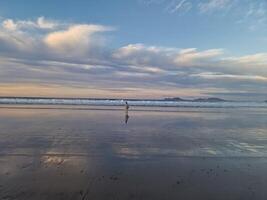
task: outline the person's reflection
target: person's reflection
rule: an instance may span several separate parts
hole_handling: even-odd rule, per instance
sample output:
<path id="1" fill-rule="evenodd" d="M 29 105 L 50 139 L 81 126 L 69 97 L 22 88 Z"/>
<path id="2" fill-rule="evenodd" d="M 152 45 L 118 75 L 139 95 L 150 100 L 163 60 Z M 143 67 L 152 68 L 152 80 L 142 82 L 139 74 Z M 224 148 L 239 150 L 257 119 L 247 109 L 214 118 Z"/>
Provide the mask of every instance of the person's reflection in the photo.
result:
<path id="1" fill-rule="evenodd" d="M 129 123 L 128 122 L 129 117 L 128 112 L 125 114 L 125 124 Z"/>
<path id="2" fill-rule="evenodd" d="M 128 122 L 129 117 L 128 113 L 129 107 L 127 100 L 125 103 L 125 124 L 129 123 Z"/>

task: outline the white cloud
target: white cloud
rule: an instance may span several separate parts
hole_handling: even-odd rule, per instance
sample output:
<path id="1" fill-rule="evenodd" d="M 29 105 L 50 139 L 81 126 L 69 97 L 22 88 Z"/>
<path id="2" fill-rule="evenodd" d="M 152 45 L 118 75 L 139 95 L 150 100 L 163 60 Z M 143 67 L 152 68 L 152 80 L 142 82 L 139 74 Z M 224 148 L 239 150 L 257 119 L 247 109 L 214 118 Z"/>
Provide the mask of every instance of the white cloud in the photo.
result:
<path id="1" fill-rule="evenodd" d="M 103 32 L 112 30 L 111 28 L 99 25 L 91 25 L 83 24 L 81 25 L 76 25 L 70 26 L 67 30 L 52 32 L 45 36 L 44 41 L 47 46 L 52 49 L 59 53 L 70 53 L 74 55 L 86 54 L 90 49 L 95 47 L 101 45 L 103 41 L 102 41 L 100 37 L 96 37 L 95 38 L 96 34 Z"/>
<path id="2" fill-rule="evenodd" d="M 8 20 L 4 20 L 2 23 L 2 27 L 3 25 L 4 29 L 8 30 L 13 31 L 17 29 L 17 24 L 15 23 L 14 22 L 12 19 L 6 19 Z"/>
<path id="3" fill-rule="evenodd" d="M 35 20 L 21 20 L 3 19 L 0 27 L 0 52 L 9 56 L 20 57 L 29 57 L 33 58 L 40 57 L 44 59 L 58 60 L 62 61 L 62 59 L 70 58 L 77 60 L 84 61 L 89 59 L 95 59 L 99 55 L 100 57 L 104 48 L 106 40 L 102 35 L 103 32 L 114 30 L 113 28 L 105 26 L 92 24 L 71 24 L 54 20 L 48 20 L 43 17 L 40 17 Z"/>
<path id="4" fill-rule="evenodd" d="M 142 44 L 130 44 L 125 46 L 124 46 L 114 51 L 112 56 L 115 61 L 125 66 L 131 66 L 133 65 L 137 67 L 142 69 L 148 66 L 153 66 L 153 68 L 169 69 L 174 68 L 175 68 L 175 64 L 176 65 L 174 61 L 175 57 L 179 54 L 179 49 L 154 46 L 149 46 Z"/>
<path id="5" fill-rule="evenodd" d="M 156 66 L 160 66 L 166 68 L 181 67 L 201 65 L 210 63 L 214 59 L 218 59 L 223 53 L 223 49 L 211 49 L 202 51 L 198 51 L 196 48 L 182 49 L 168 48 L 152 46 L 147 46 L 143 44 L 130 44 L 119 49 L 113 54 L 114 58 L 115 58 L 130 64 L 140 64 Z"/>
<path id="6" fill-rule="evenodd" d="M 183 49 L 185 50 L 181 50 L 180 54 L 175 58 L 175 62 L 177 65 L 184 66 L 193 66 L 207 64 L 211 64 L 209 63 L 213 61 L 213 59 L 218 60 L 219 56 L 223 55 L 223 50 L 221 49 L 212 49 L 201 51 L 197 51 L 197 49 Z"/>
<path id="7" fill-rule="evenodd" d="M 20 30 L 35 29 L 54 29 L 61 25 L 59 22 L 51 20 L 47 20 L 47 19 L 43 17 L 40 17 L 35 20 L 36 21 L 28 20 L 19 20 L 15 21 L 12 19 L 7 19 L 2 22 L 2 27 L 7 30 L 12 31 Z"/>
<path id="8" fill-rule="evenodd" d="M 233 1 L 234 0 L 208 0 L 205 2 L 201 2 L 198 4 L 200 12 L 204 13 L 213 12 L 217 10 L 225 9 L 226 7 L 230 6 Z"/>
<path id="9" fill-rule="evenodd" d="M 234 62 L 248 66 L 248 65 L 252 66 L 256 66 L 261 67 L 259 66 L 266 67 L 267 65 L 267 53 L 259 53 L 257 54 L 248 55 L 244 56 L 236 57 L 232 57 L 226 58 L 226 60 Z"/>
<path id="10" fill-rule="evenodd" d="M 192 74 L 192 76 L 200 77 L 210 79 L 225 79 L 242 80 L 252 80 L 267 81 L 267 77 L 263 76 L 246 75 L 227 74 L 220 73 L 208 72 L 201 72 L 203 73 L 196 74 Z"/>
<path id="11" fill-rule="evenodd" d="M 165 5 L 165 10 L 172 14 L 175 13 L 185 13 L 192 10 L 196 10 L 203 14 L 208 13 L 210 13 L 216 11 L 220 11 L 231 7 L 237 0 L 152 0 L 148 1 L 143 1 L 147 5 L 155 4 L 159 4 L 163 6 L 164 7 Z"/>
<path id="12" fill-rule="evenodd" d="M 206 72 L 202 72 L 204 73 L 194 74 L 190 75 L 194 77 L 199 77 L 207 79 L 226 79 L 236 81 L 254 81 L 259 82 L 257 81 L 263 82 L 267 82 L 267 76 L 253 75 L 240 75 L 228 74 L 218 73 Z"/>
<path id="13" fill-rule="evenodd" d="M 37 20 L 36 24 L 39 25 L 37 26 L 43 29 L 53 29 L 57 27 L 58 25 L 58 23 L 54 21 L 45 19 L 44 17 L 39 17 Z"/>
<path id="14" fill-rule="evenodd" d="M 193 6 L 191 2 L 187 0 L 175 0 L 171 2 L 166 8 L 167 11 L 172 14 L 173 13 L 185 13 L 189 11 L 190 9 L 191 11 L 192 6 Z"/>
<path id="15" fill-rule="evenodd" d="M 116 74 L 114 75 L 116 75 L 120 77 L 146 77 L 151 76 L 151 74 L 138 72 L 127 72 L 121 71 L 121 72 L 119 71 L 114 73 Z"/>

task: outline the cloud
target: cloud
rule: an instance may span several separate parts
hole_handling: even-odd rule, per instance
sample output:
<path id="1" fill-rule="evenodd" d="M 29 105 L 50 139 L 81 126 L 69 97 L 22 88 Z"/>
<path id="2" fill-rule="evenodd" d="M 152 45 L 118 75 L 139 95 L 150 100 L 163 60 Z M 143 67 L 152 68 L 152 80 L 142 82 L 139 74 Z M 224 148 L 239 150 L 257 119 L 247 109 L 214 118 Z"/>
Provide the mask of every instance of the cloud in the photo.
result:
<path id="1" fill-rule="evenodd" d="M 251 31 L 256 31 L 263 28 L 266 29 L 267 27 L 267 4 L 266 0 L 205 0 L 142 0 L 146 6 L 152 7 L 154 5 L 160 6 L 164 10 L 170 14 L 176 14 L 181 16 L 181 17 L 193 15 L 193 16 L 197 15 L 202 17 L 206 17 L 211 15 L 216 17 L 217 16 L 223 17 L 229 21 L 229 16 L 231 16 L 233 22 L 240 26 L 242 25 Z"/>
<path id="2" fill-rule="evenodd" d="M 129 64 L 137 65 L 141 65 L 160 66 L 166 68 L 174 68 L 207 64 L 214 59 L 218 59 L 218 55 L 219 56 L 223 54 L 223 49 L 211 49 L 202 51 L 198 51 L 196 48 L 182 49 L 168 48 L 152 46 L 146 46 L 143 44 L 132 44 L 122 47 L 114 52 L 113 57 Z"/>
<path id="3" fill-rule="evenodd" d="M 60 25 L 59 22 L 58 22 L 51 20 L 47 20 L 47 19 L 43 17 L 40 17 L 35 20 L 37 21 L 25 20 L 19 20 L 15 21 L 12 19 L 7 19 L 2 22 L 2 27 L 7 30 L 11 31 L 27 29 L 54 29 L 58 27 Z"/>
<path id="4" fill-rule="evenodd" d="M 256 53 L 258 54 L 253 54 L 240 56 L 230 57 L 225 57 L 221 59 L 221 61 L 218 66 L 220 66 L 222 72 L 223 71 L 229 73 L 249 75 L 258 75 L 267 76 L 267 53 Z"/>
<path id="5" fill-rule="evenodd" d="M 230 6 L 231 6 L 231 4 L 235 1 L 233 0 L 207 0 L 209 1 L 201 2 L 198 4 L 198 7 L 201 13 L 206 13 L 213 12 L 215 11 L 224 9 Z"/>
<path id="6" fill-rule="evenodd" d="M 223 49 L 212 49 L 201 51 L 197 51 L 197 49 L 184 49 L 179 53 L 175 59 L 175 63 L 180 66 L 193 66 L 206 64 L 207 65 L 215 59 L 217 60 L 219 56 L 223 54 Z"/>
<path id="7" fill-rule="evenodd" d="M 137 66 L 144 65 L 155 66 L 159 66 L 163 67 L 165 65 L 173 65 L 173 59 L 172 59 L 177 53 L 177 51 L 172 49 L 164 48 L 153 46 L 147 46 L 143 44 L 129 44 L 129 45 L 122 47 L 117 50 L 114 51 L 113 56 L 118 62 L 125 64 L 134 65 L 139 65 Z"/>
<path id="8" fill-rule="evenodd" d="M 200 13 L 204 14 L 211 13 L 215 11 L 221 11 L 225 9 L 230 8 L 237 0 L 144 0 L 143 2 L 147 5 L 149 6 L 155 4 L 160 5 L 165 7 L 165 10 L 171 14 L 176 13 L 186 13 L 192 10 L 196 10 Z"/>
<path id="9" fill-rule="evenodd" d="M 99 25 L 92 25 L 82 24 L 80 25 L 76 25 L 70 26 L 67 30 L 52 32 L 45 36 L 44 41 L 45 43 L 49 48 L 54 50 L 59 53 L 69 53 L 73 55 L 87 54 L 89 50 L 94 48 L 103 44 L 102 38 L 95 36 L 99 33 L 109 31 L 114 29 L 107 27 Z"/>
<path id="10" fill-rule="evenodd" d="M 53 31 L 58 28 L 61 28 L 66 25 L 52 20 L 48 20 L 43 17 L 38 17 L 35 21 L 27 20 L 20 20 L 6 19 L 2 20 L 0 27 L 0 44 L 1 42 L 0 50 L 3 54 L 8 53 L 10 57 L 12 54 L 16 54 L 16 56 L 20 55 L 24 55 L 36 54 L 35 48 L 43 54 L 44 46 L 42 43 L 41 38 L 49 31 Z"/>
<path id="11" fill-rule="evenodd" d="M 52 21 L 53 20 L 48 20 L 43 17 L 39 17 L 37 20 L 36 24 L 39 25 L 36 27 L 40 27 L 42 29 L 53 29 L 57 27 L 58 26 L 58 22 Z"/>
<path id="12" fill-rule="evenodd" d="M 202 88 L 216 88 L 221 91 L 223 90 L 235 92 L 237 91 L 248 92 L 254 91 L 259 93 L 264 92 L 267 80 L 267 67 L 266 53 L 263 53 L 232 57 L 226 56 L 223 49 L 217 49 L 199 50 L 195 48 L 182 49 L 176 48 L 168 48 L 153 46 L 147 46 L 143 44 L 130 44 L 116 50 L 113 55 L 115 61 L 121 63 L 128 71 L 132 65 L 137 69 L 143 69 L 148 66 L 164 70 L 156 74 L 141 74 L 133 72 L 119 73 L 121 76 L 134 77 L 138 85 L 141 76 L 144 78 L 142 82 L 151 80 L 155 84 L 164 85 L 170 88 L 186 88 L 190 90 L 195 87 L 199 89 Z"/>
<path id="13" fill-rule="evenodd" d="M 19 20 L 15 21 L 11 19 L 4 19 L 0 28 L 0 51 L 3 55 L 8 54 L 9 57 L 14 55 L 14 57 L 27 58 L 31 57 L 32 59 L 39 58 L 62 61 L 67 58 L 70 59 L 83 61 L 90 58 L 94 59 L 98 55 L 105 54 L 101 51 L 105 45 L 106 39 L 101 34 L 105 32 L 114 30 L 113 28 L 101 25 L 89 24 L 75 24 L 57 21 L 55 20 L 48 20 L 42 16 L 33 21 L 29 20 Z"/>
<path id="14" fill-rule="evenodd" d="M 235 81 L 254 81 L 259 82 L 257 81 L 263 82 L 267 82 L 267 76 L 253 75 L 243 75 L 225 74 L 219 73 L 203 72 L 204 73 L 196 74 L 191 75 L 194 77 L 200 77 L 206 79 L 223 79 Z"/>
<path id="15" fill-rule="evenodd" d="M 267 63 L 267 53 L 259 53 L 257 54 L 248 55 L 244 56 L 236 57 L 232 57 L 226 58 L 230 61 L 235 62 L 241 64 L 243 64 L 247 66 L 248 65 L 252 65 L 256 66 L 255 65 L 259 66 L 266 67 Z"/>
<path id="16" fill-rule="evenodd" d="M 11 53 L 9 54 L 20 52 L 28 52 L 32 50 L 33 50 L 35 39 L 26 33 L 22 32 L 16 32 L 12 31 L 12 32 L 1 29 L 0 30 L 0 41 L 1 45 L 0 47 L 0 51 L 5 54 L 6 53 Z"/>
<path id="17" fill-rule="evenodd" d="M 173 13 L 180 13 L 182 14 L 187 12 L 192 9 L 192 3 L 190 1 L 186 0 L 173 0 L 175 1 L 171 1 L 171 3 L 167 5 L 166 10 L 168 12 L 172 14 Z"/>
<path id="18" fill-rule="evenodd" d="M 12 19 L 6 19 L 8 20 L 4 20 L 2 23 L 2 25 L 4 29 L 13 31 L 17 29 L 17 24 L 15 23 L 14 22 Z"/>
<path id="19" fill-rule="evenodd" d="M 237 10 L 240 15 L 239 19 L 237 20 L 237 24 L 242 24 L 247 25 L 250 31 L 256 31 L 262 29 L 266 29 L 267 25 L 267 2 L 263 0 L 260 0 L 256 1 L 247 1 L 241 5 L 243 6 L 241 7 Z"/>
<path id="20" fill-rule="evenodd" d="M 249 92 L 260 93 L 266 91 L 267 73 L 267 52 L 240 56 L 226 55 L 227 50 L 219 48 L 209 49 L 167 47 L 148 45 L 141 43 L 124 45 L 113 49 L 108 45 L 106 35 L 115 30 L 111 27 L 97 24 L 76 24 L 51 20 L 41 17 L 34 20 L 19 20 L 5 19 L 1 20 L 0 35 L 0 85 L 5 94 L 9 94 L 7 87 L 16 94 L 33 95 L 38 94 L 38 87 L 43 95 L 54 95 L 63 96 L 64 92 L 68 96 L 74 95 L 83 96 L 87 95 L 101 97 L 110 96 L 117 97 L 135 97 L 137 93 L 141 97 L 158 97 L 182 95 L 186 96 L 205 95 L 218 92 Z M 15 84 L 20 84 L 24 86 L 16 89 Z M 28 87 L 28 91 L 20 88 Z M 29 92 L 32 88 L 34 93 Z"/>

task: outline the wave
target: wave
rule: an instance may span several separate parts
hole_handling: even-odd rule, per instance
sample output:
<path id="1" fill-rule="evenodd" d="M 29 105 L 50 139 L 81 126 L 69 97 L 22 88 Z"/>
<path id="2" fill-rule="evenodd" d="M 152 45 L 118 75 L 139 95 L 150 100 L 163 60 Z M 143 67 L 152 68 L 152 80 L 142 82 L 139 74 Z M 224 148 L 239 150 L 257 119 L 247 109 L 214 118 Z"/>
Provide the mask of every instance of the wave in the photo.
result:
<path id="1" fill-rule="evenodd" d="M 83 105 L 116 106 L 121 106 L 125 104 L 125 100 L 109 99 L 81 99 L 47 98 L 0 98 L 0 104 L 9 104 L 44 105 Z M 267 108 L 267 103 L 263 102 L 203 102 L 181 101 L 173 101 L 151 100 L 127 100 L 128 104 L 132 106 L 151 106 L 174 107 L 187 107 L 210 108 L 225 108 L 246 107 L 250 107 Z"/>

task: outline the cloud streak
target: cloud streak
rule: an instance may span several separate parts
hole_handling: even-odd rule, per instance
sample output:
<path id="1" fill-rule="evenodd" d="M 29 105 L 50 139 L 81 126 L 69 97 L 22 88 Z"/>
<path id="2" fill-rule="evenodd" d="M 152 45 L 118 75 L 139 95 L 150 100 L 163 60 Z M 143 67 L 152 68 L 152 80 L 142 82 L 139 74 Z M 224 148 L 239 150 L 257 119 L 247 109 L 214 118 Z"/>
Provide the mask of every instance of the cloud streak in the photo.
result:
<path id="1" fill-rule="evenodd" d="M 208 13 L 216 11 L 221 10 L 228 8 L 232 6 L 233 2 L 236 2 L 233 0 L 210 0 L 206 1 L 202 1 L 198 3 L 198 7 L 200 12 L 203 13 Z"/>
<path id="2" fill-rule="evenodd" d="M 189 14 L 196 14 L 200 16 L 208 17 L 213 16 L 220 16 L 227 17 L 229 14 L 233 16 L 232 21 L 238 25 L 243 24 L 247 26 L 249 31 L 256 31 L 264 27 L 266 30 L 267 26 L 267 2 L 264 0 L 144 0 L 142 1 L 145 5 L 150 6 L 155 5 L 159 5 L 164 8 L 165 11 L 170 14 L 186 15 Z"/>

